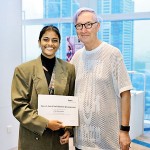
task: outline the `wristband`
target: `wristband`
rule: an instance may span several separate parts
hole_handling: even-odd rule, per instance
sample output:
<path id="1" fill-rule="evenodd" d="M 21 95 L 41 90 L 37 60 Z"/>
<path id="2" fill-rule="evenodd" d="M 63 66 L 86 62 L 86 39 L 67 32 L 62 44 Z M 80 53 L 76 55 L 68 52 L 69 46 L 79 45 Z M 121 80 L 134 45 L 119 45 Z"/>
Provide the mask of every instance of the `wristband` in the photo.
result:
<path id="1" fill-rule="evenodd" d="M 120 128 L 120 130 L 129 132 L 130 130 L 130 126 L 125 126 L 121 125 Z"/>

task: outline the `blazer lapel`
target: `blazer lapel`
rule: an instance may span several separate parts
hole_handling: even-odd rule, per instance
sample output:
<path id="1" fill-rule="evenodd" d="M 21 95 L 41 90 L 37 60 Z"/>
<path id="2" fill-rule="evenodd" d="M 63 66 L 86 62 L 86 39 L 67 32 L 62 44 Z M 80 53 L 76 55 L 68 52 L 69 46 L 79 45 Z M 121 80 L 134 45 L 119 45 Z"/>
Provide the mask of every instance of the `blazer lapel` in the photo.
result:
<path id="1" fill-rule="evenodd" d="M 32 76 L 35 87 L 37 91 L 37 94 L 49 94 L 47 81 L 45 76 L 41 60 L 41 59 L 40 55 L 36 60 L 35 65 L 33 69 L 35 70 L 33 70 L 33 74 Z"/>
<path id="2" fill-rule="evenodd" d="M 45 75 L 42 64 L 40 55 L 36 60 L 35 67 L 34 66 L 33 70 L 34 68 L 32 77 L 36 90 L 37 90 L 37 94 L 44 94 L 48 95 L 49 94 L 47 81 Z M 54 94 L 57 95 L 63 95 L 66 87 L 67 81 L 67 77 L 68 73 L 67 72 L 62 65 L 62 64 L 56 57 L 56 64 L 55 68 L 56 70 L 55 74 L 54 89 L 55 87 Z"/>
<path id="3" fill-rule="evenodd" d="M 54 89 L 55 87 L 54 94 L 57 95 L 63 95 L 66 87 L 67 81 L 67 75 L 66 71 L 63 67 L 61 62 L 60 62 L 58 58 L 56 58 L 56 67 L 55 65 L 56 69 L 55 67 L 56 71 L 55 74 Z"/>

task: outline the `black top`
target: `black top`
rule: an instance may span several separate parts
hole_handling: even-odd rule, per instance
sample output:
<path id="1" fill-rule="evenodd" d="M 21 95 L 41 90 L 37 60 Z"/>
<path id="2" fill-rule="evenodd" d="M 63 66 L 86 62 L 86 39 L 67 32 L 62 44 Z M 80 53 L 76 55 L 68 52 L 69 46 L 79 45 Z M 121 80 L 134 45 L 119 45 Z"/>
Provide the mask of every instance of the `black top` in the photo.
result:
<path id="1" fill-rule="evenodd" d="M 49 85 L 51 78 L 54 66 L 55 66 L 56 58 L 57 57 L 53 57 L 52 59 L 47 58 L 41 54 L 42 65 L 49 71 L 44 70 L 45 75 L 47 80 L 48 85 Z"/>

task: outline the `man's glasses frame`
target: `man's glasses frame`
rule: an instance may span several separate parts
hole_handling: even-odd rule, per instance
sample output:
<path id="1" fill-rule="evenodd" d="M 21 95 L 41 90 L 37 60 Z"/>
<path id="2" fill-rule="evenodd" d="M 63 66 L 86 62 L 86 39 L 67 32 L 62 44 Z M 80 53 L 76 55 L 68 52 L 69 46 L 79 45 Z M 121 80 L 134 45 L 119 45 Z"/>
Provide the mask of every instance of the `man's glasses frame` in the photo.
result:
<path id="1" fill-rule="evenodd" d="M 92 22 L 88 22 L 84 24 L 82 24 L 80 23 L 75 25 L 75 28 L 78 30 L 82 30 L 83 28 L 83 26 L 87 29 L 93 28 L 91 27 L 96 23 L 98 22 L 90 23 Z"/>

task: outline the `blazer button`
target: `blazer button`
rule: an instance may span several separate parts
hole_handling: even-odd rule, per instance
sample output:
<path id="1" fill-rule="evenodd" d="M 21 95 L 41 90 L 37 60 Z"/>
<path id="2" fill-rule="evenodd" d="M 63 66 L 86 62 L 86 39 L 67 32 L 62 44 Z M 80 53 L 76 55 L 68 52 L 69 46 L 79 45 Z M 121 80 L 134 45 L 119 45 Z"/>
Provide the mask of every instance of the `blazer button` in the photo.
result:
<path id="1" fill-rule="evenodd" d="M 37 137 L 34 139 L 39 140 L 39 138 Z"/>

